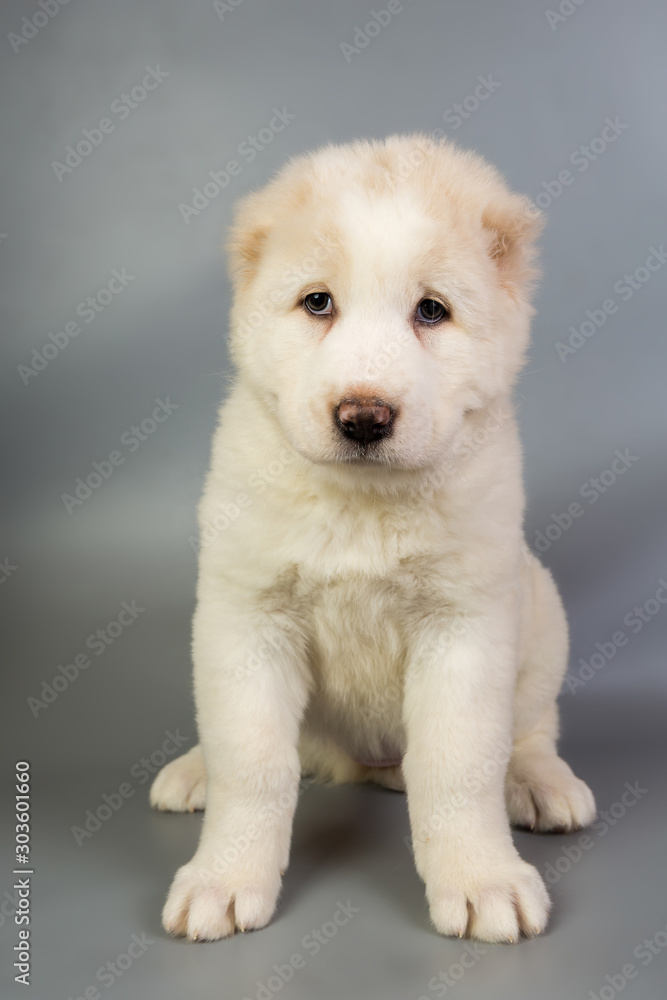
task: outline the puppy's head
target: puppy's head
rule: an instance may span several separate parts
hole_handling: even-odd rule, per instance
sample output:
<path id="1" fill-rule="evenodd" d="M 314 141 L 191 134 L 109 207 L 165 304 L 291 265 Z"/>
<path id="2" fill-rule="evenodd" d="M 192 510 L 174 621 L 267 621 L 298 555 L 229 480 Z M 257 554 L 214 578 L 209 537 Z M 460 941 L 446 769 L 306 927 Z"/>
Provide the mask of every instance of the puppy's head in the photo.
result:
<path id="1" fill-rule="evenodd" d="M 234 292 L 230 346 L 241 377 L 253 387 L 258 403 L 271 409 L 294 448 L 315 463 L 381 464 L 406 469 L 423 468 L 441 459 L 469 411 L 478 410 L 509 388 L 521 365 L 528 338 L 535 241 L 541 225 L 528 201 L 511 193 L 495 170 L 477 156 L 420 135 L 325 148 L 290 162 L 271 183 L 239 204 L 229 249 Z"/>

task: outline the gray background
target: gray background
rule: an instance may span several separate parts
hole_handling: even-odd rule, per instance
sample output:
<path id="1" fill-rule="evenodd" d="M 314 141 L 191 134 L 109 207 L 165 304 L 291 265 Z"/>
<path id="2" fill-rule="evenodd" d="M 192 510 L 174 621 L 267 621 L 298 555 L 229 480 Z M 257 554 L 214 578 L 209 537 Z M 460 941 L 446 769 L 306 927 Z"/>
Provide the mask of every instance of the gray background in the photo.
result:
<path id="1" fill-rule="evenodd" d="M 346 62 L 341 48 L 370 17 L 371 3 L 243 0 L 221 17 L 210 3 L 69 1 L 15 53 L 7 36 L 41 8 L 11 0 L 0 11 L 2 110 L 0 260 L 3 312 L 2 417 L 6 525 L 0 603 L 11 650 L 4 697 L 2 788 L 11 807 L 13 761 L 28 757 L 34 772 L 33 987 L 13 986 L 12 853 L 3 852 L 0 913 L 3 996 L 78 997 L 96 983 L 96 970 L 126 951 L 131 934 L 147 934 L 152 944 L 111 987 L 97 982 L 101 996 L 179 998 L 185 995 L 248 997 L 297 951 L 307 962 L 279 992 L 287 998 L 429 998 L 446 995 L 428 982 L 441 971 L 459 975 L 462 942 L 439 938 L 429 927 L 424 895 L 403 839 L 408 830 L 404 797 L 373 788 L 305 789 L 297 812 L 293 857 L 276 919 L 267 930 L 209 946 L 190 946 L 166 939 L 158 920 L 169 878 L 195 847 L 200 818 L 151 814 L 136 763 L 159 749 L 169 728 L 194 741 L 188 647 L 197 560 L 189 540 L 227 366 L 224 330 L 230 295 L 220 249 L 234 199 L 265 182 L 288 156 L 332 140 L 438 128 L 497 163 L 513 187 L 535 198 L 566 168 L 574 180 L 549 202 L 533 348 L 517 397 L 525 446 L 529 543 L 575 500 L 585 510 L 542 556 L 559 580 L 572 625 L 571 674 L 620 628 L 630 639 L 585 685 L 563 693 L 564 754 L 593 787 L 601 810 L 615 806 L 629 781 L 647 790 L 613 825 L 591 831 L 593 847 L 563 870 L 552 888 L 554 915 L 545 937 L 514 947 L 487 947 L 447 995 L 478 997 L 610 997 L 628 961 L 639 970 L 622 991 L 629 999 L 663 996 L 667 954 L 643 964 L 632 950 L 665 930 L 664 649 L 666 611 L 661 608 L 635 635 L 622 620 L 652 597 L 667 574 L 664 366 L 665 266 L 624 302 L 613 286 L 667 239 L 665 208 L 665 11 L 656 1 L 587 0 L 552 27 L 542 2 L 408 0 L 378 36 Z M 249 135 L 267 126 L 276 105 L 297 117 L 188 225 L 178 211 Z M 106 285 L 115 267 L 135 276 L 125 289 L 26 386 L 17 368 L 76 316 L 77 304 Z M 36 718 L 27 703 L 132 599 L 145 611 Z M 543 871 L 565 868 L 579 837 L 516 836 L 520 851 Z M 126 461 L 70 515 L 60 497 L 119 446 Z M 79 848 L 70 830 L 126 780 L 132 797 Z M 563 364 L 554 348 L 611 296 L 619 310 Z M 106 116 L 115 130 L 60 182 L 51 166 Z M 179 407 L 133 454 L 119 444 L 122 434 L 168 396 Z M 348 898 L 360 912 L 315 956 L 300 943 Z M 156 64 L 168 75 L 123 122 L 109 108 Z M 580 496 L 583 485 L 609 467 L 617 448 L 637 458 L 594 505 Z M 628 127 L 582 172 L 568 160 L 599 135 L 608 116 Z M 490 75 L 499 87 L 457 126 L 451 110 Z M 9 807 L 5 843 L 14 835 Z"/>

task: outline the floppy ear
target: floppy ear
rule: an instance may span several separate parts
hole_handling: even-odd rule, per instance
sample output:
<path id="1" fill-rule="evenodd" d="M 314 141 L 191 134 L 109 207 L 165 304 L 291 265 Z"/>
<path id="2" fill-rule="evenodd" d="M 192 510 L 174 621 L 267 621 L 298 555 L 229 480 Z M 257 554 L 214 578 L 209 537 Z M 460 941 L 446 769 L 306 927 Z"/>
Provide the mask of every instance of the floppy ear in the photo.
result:
<path id="1" fill-rule="evenodd" d="M 255 275 L 273 220 L 264 207 L 264 200 L 261 191 L 248 194 L 238 203 L 226 247 L 228 255 L 229 271 L 233 284 L 240 289 L 246 287 Z"/>
<path id="2" fill-rule="evenodd" d="M 537 240 L 544 224 L 543 216 L 527 198 L 517 195 L 513 195 L 500 201 L 489 204 L 482 214 L 482 224 L 489 237 L 488 252 L 498 269 L 501 282 L 511 296 L 516 299 L 528 296 L 539 273 L 537 265 Z"/>

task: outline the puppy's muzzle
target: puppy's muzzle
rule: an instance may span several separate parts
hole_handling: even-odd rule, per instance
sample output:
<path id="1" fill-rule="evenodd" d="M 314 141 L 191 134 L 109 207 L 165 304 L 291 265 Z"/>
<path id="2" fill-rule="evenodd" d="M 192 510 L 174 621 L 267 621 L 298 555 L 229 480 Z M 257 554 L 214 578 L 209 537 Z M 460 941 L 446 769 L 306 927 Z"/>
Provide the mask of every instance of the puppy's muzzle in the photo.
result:
<path id="1" fill-rule="evenodd" d="M 382 400 L 366 400 L 353 398 L 344 400 L 335 408 L 335 421 L 342 434 L 347 438 L 365 446 L 391 436 L 393 428 L 396 409 Z"/>

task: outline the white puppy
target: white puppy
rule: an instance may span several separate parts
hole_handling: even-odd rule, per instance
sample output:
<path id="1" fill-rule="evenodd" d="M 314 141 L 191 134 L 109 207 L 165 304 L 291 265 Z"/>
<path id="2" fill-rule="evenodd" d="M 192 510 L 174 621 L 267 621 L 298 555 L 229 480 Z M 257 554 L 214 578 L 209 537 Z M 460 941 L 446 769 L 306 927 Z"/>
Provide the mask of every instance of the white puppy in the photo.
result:
<path id="1" fill-rule="evenodd" d="M 570 830 L 591 822 L 596 812 L 592 793 L 557 755 L 557 697 L 568 659 L 567 625 L 553 579 L 524 546 L 521 455 L 510 395 L 528 343 L 537 220 L 528 201 L 511 193 L 495 170 L 477 156 L 420 135 L 331 147 L 294 160 L 265 188 L 240 202 L 229 249 L 235 290 L 230 339 L 237 377 L 222 410 L 200 512 L 201 549 L 193 644 L 195 693 L 201 745 L 165 768 L 152 786 L 152 805 L 167 810 L 207 809 L 197 854 L 176 875 L 162 915 L 168 932 L 210 940 L 267 924 L 274 911 L 288 855 L 300 773 L 335 782 L 371 781 L 406 790 L 417 869 L 426 885 L 433 924 L 443 934 L 509 942 L 544 929 L 550 903 L 540 876 L 514 849 L 509 822 L 541 831 Z"/>

